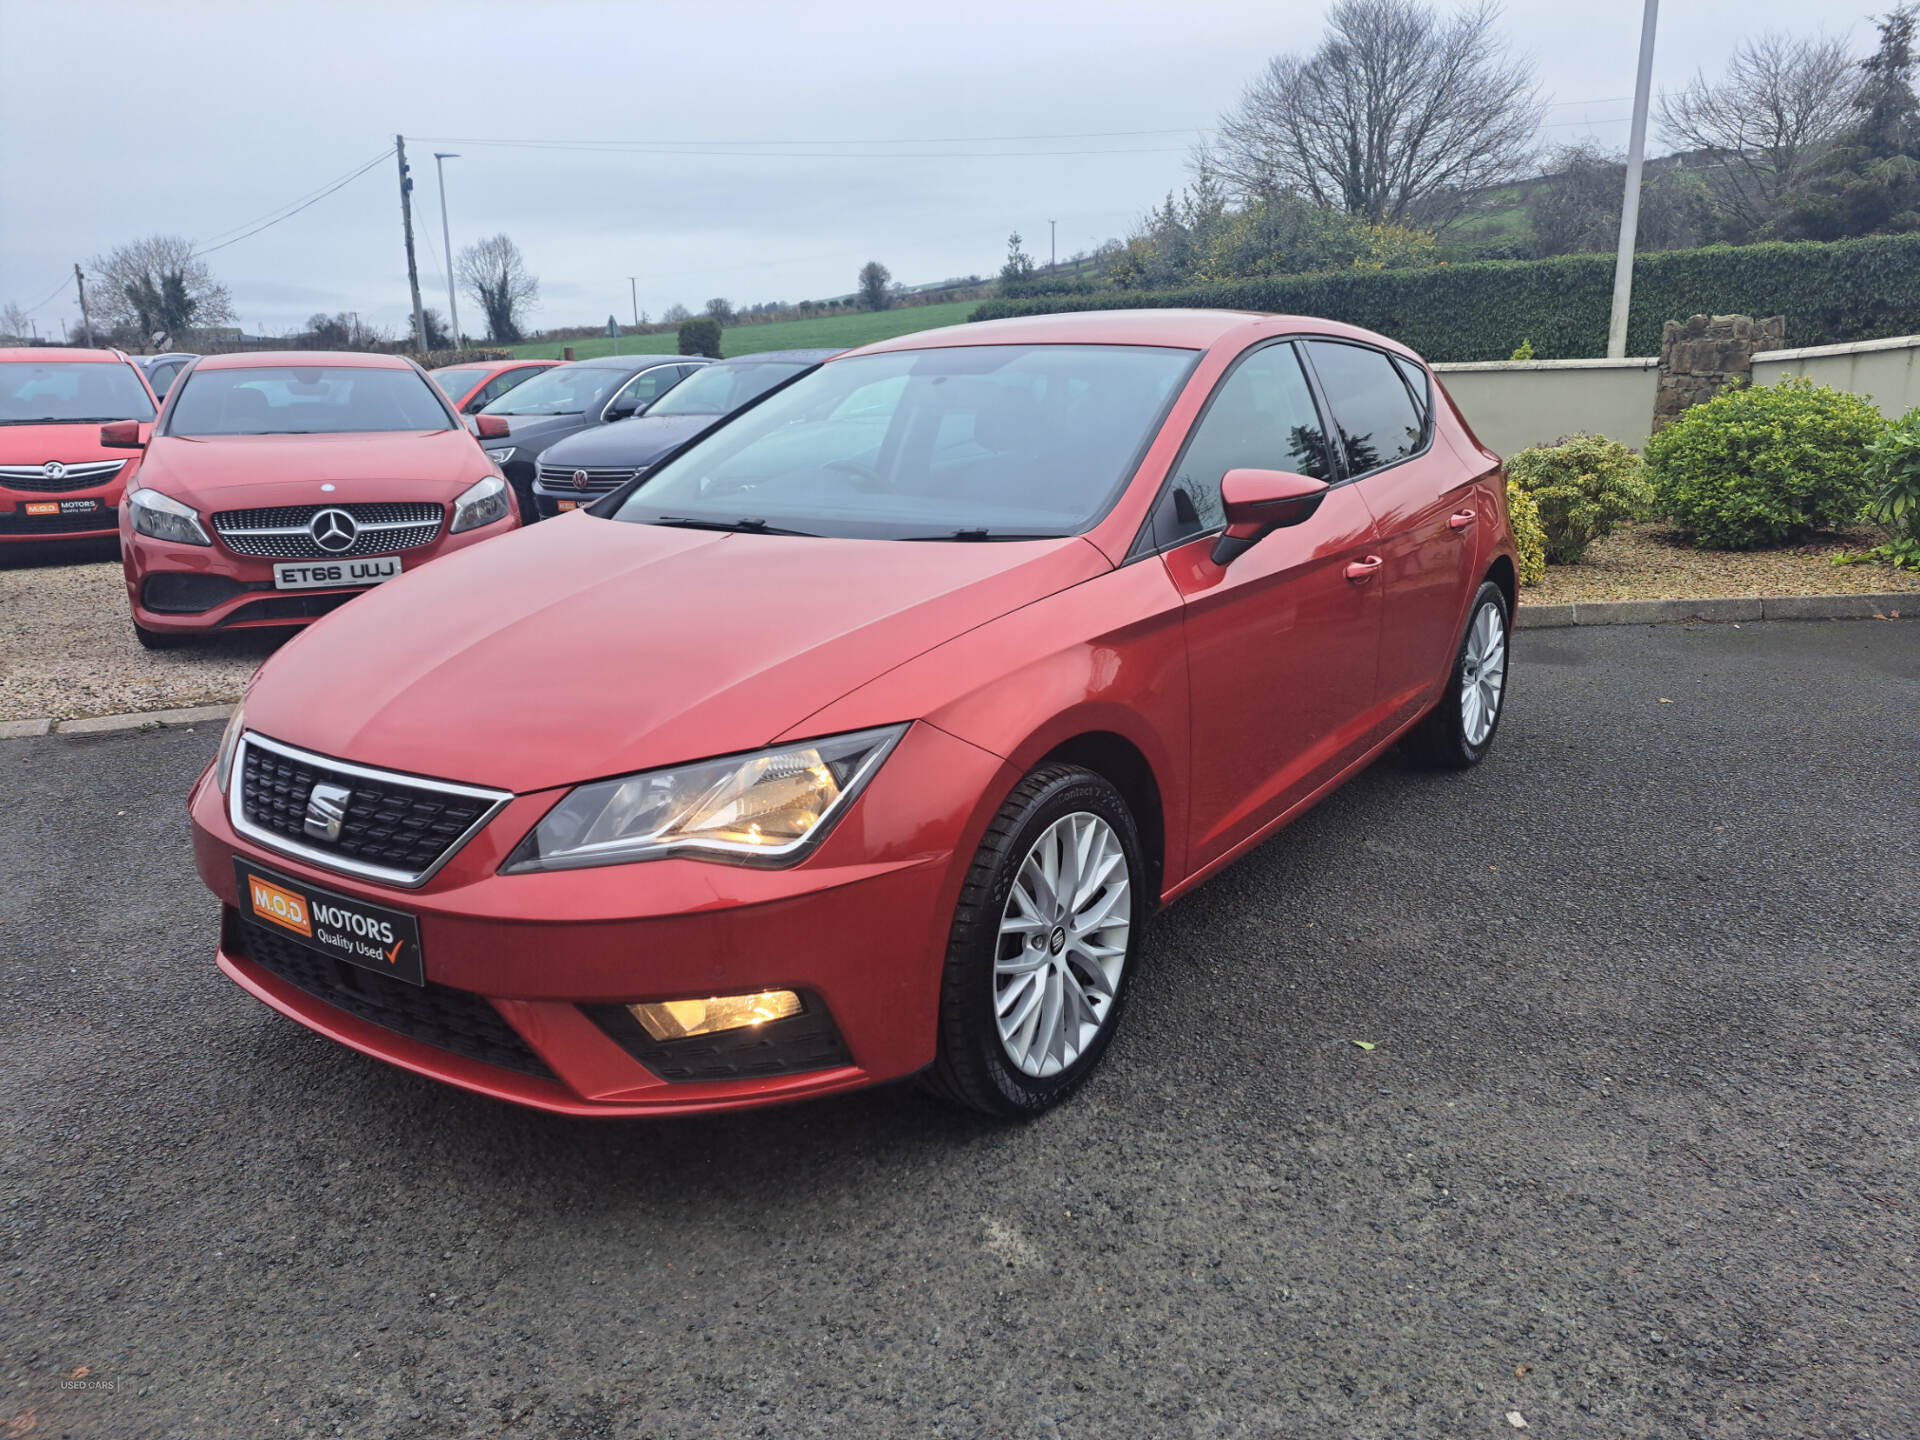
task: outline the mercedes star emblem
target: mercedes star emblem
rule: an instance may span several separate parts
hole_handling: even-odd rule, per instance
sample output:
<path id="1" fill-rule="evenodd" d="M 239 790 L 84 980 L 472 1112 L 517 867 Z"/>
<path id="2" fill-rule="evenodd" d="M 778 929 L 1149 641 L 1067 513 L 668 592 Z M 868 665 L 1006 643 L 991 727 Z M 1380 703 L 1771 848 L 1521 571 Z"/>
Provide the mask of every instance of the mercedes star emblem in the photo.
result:
<path id="1" fill-rule="evenodd" d="M 351 549 L 357 537 L 357 523 L 348 512 L 334 507 L 319 511 L 309 522 L 308 528 L 317 546 L 328 553 L 339 554 Z"/>

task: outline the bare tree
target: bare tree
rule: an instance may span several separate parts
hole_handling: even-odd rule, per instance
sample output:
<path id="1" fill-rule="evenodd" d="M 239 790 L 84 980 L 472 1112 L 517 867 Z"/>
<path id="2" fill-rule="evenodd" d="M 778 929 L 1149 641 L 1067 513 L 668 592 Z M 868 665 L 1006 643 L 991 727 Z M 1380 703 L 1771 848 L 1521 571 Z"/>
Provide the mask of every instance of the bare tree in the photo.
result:
<path id="1" fill-rule="evenodd" d="M 683 304 L 676 303 L 663 312 L 662 323 L 676 324 L 684 321 L 692 317 L 692 312 Z"/>
<path id="2" fill-rule="evenodd" d="M 1701 71 L 1681 90 L 1661 96 L 1658 118 L 1667 141 L 1678 149 L 1707 152 L 1704 159 L 1715 200 L 1739 232 L 1753 232 L 1784 211 L 1791 195 L 1846 124 L 1860 79 L 1844 38 L 1796 37 L 1770 31 L 1737 47 L 1722 78 L 1711 82 Z"/>
<path id="3" fill-rule="evenodd" d="M 512 342 L 522 339 L 521 326 L 539 295 L 539 282 L 527 267 L 518 247 L 506 234 L 499 234 L 463 248 L 457 260 L 457 275 L 465 290 L 475 298 L 487 317 L 490 340 Z"/>
<path id="4" fill-rule="evenodd" d="M 31 332 L 29 316 L 16 304 L 11 302 L 0 308 L 0 340 L 26 342 L 30 337 Z"/>
<path id="5" fill-rule="evenodd" d="M 1291 192 L 1374 223 L 1389 221 L 1443 225 L 1463 212 L 1471 192 L 1526 172 L 1544 111 L 1530 61 L 1513 57 L 1495 32 L 1499 11 L 1490 1 L 1446 19 L 1417 0 L 1338 0 L 1329 14 L 1326 34 L 1312 55 L 1278 55 L 1221 119 L 1217 140 L 1195 158 L 1244 200 Z"/>
<path id="6" fill-rule="evenodd" d="M 877 311 L 887 309 L 891 302 L 890 285 L 892 277 L 887 267 L 877 261 L 869 261 L 858 272 L 858 291 L 862 305 L 868 310 Z"/>
<path id="7" fill-rule="evenodd" d="M 1625 176 L 1625 160 L 1589 141 L 1562 148 L 1554 157 L 1548 174 L 1532 184 L 1524 204 L 1539 255 L 1545 256 L 1612 251 L 1617 241 Z M 1698 173 L 1669 166 L 1650 169 L 1642 188 L 1636 245 L 1645 252 L 1699 245 L 1713 222 L 1711 207 Z"/>
<path id="8" fill-rule="evenodd" d="M 733 322 L 735 312 L 732 303 L 724 297 L 715 297 L 706 302 L 703 313 L 723 326 Z"/>
<path id="9" fill-rule="evenodd" d="M 156 333 L 176 334 L 192 327 L 216 325 L 232 321 L 234 314 L 229 291 L 215 280 L 206 264 L 195 256 L 191 243 L 183 237 L 156 234 L 121 246 L 88 262 L 90 311 L 95 326 L 135 335 L 143 345 Z"/>

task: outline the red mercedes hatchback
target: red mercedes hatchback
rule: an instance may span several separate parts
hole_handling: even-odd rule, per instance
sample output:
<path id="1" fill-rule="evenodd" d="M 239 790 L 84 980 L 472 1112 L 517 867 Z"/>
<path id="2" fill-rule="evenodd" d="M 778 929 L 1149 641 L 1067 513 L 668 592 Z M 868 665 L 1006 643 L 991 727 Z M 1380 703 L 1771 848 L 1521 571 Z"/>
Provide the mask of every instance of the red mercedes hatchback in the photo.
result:
<path id="1" fill-rule="evenodd" d="M 143 435 L 155 417 L 157 404 L 145 378 L 124 353 L 116 350 L 25 347 L 0 349 L 0 550 L 24 542 L 114 537 L 129 456 L 101 443 L 101 422 L 128 421 Z"/>
<path id="2" fill-rule="evenodd" d="M 509 487 L 442 394 L 416 365 L 399 357 L 357 353 L 295 352 L 222 355 L 199 360 L 175 383 L 129 485 L 120 520 L 123 569 L 136 635 L 151 648 L 220 629 L 304 624 L 359 594 L 435 558 L 513 529 L 520 523 Z M 127 425 L 102 427 L 102 443 L 141 449 L 144 437 Z"/>
<path id="3" fill-rule="evenodd" d="M 1501 472 L 1417 357 L 1381 336 L 1321 321 L 1213 311 L 1136 311 L 1012 320 L 923 333 L 847 354 L 785 385 L 592 507 L 403 577 L 301 635 L 263 666 L 190 800 L 199 871 L 225 905 L 218 964 L 259 1000 L 348 1046 L 475 1091 L 571 1114 L 660 1114 L 792 1100 L 922 1073 L 947 1097 L 1004 1116 L 1041 1111 L 1086 1078 L 1119 1025 L 1147 916 L 1260 842 L 1400 739 L 1434 765 L 1468 767 L 1488 753 L 1501 715 L 1516 572 Z"/>

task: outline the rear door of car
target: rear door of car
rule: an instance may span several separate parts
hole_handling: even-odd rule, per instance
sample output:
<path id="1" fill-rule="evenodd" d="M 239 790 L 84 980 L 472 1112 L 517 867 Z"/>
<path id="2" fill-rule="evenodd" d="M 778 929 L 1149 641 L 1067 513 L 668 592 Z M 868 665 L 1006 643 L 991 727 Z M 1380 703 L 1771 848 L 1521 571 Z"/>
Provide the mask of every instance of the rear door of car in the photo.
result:
<path id="1" fill-rule="evenodd" d="M 1343 483 L 1319 410 L 1293 343 L 1283 340 L 1250 348 L 1223 377 L 1194 426 L 1150 521 L 1155 546 L 1183 599 L 1189 661 L 1192 747 L 1188 833 L 1191 869 L 1216 860 L 1291 808 L 1363 750 L 1377 728 L 1371 717 L 1381 619 L 1380 587 L 1349 580 L 1345 568 L 1371 553 L 1374 521 L 1359 488 Z M 1333 482 L 1314 515 L 1298 526 L 1273 531 L 1222 567 L 1211 556 L 1224 522 L 1219 488 L 1225 471 L 1245 467 L 1304 473 Z"/>
<path id="2" fill-rule="evenodd" d="M 1377 578 L 1384 605 L 1379 667 L 1379 696 L 1391 726 L 1429 705 L 1444 681 L 1459 638 L 1475 552 L 1476 507 L 1471 475 L 1447 445 L 1434 445 L 1433 398 L 1424 370 L 1370 345 L 1317 337 L 1302 345 L 1335 421 L 1344 463 L 1377 521 L 1382 566 Z"/>

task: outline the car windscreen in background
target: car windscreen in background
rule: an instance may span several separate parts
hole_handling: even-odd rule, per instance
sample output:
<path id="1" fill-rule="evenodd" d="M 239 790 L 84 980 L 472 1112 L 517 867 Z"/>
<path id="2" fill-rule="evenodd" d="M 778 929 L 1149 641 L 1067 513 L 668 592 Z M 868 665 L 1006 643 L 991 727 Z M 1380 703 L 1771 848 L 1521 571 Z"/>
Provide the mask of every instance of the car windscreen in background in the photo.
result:
<path id="1" fill-rule="evenodd" d="M 127 419 L 150 421 L 156 413 L 148 393 L 128 365 L 121 362 L 57 362 L 15 361 L 0 363 L 0 424 L 104 422 Z"/>
<path id="2" fill-rule="evenodd" d="M 741 407 L 807 367 L 790 363 L 713 365 L 697 371 L 658 400 L 645 412 L 650 416 L 681 415 L 723 415 Z"/>
<path id="3" fill-rule="evenodd" d="M 739 523 L 849 538 L 1007 538 L 1078 533 L 1107 513 L 1159 419 L 1198 358 L 1192 350 L 1118 345 L 1004 345 L 902 351 L 829 362 L 716 430 L 663 465 L 619 507 L 616 518 L 643 523 Z"/>
<path id="4" fill-rule="evenodd" d="M 171 435 L 190 436 L 427 431 L 452 428 L 446 411 L 422 377 L 411 369 L 346 366 L 267 366 L 243 368 L 197 369 L 185 378 L 166 427 Z"/>
<path id="5" fill-rule="evenodd" d="M 450 400 L 457 402 L 489 373 L 484 367 L 475 367 L 432 371 L 428 376 Z"/>
<path id="6" fill-rule="evenodd" d="M 612 394 L 631 377 L 631 372 L 614 367 L 566 365 L 546 370 L 512 389 L 486 406 L 481 413 L 492 415 L 530 417 L 597 412 Z"/>

